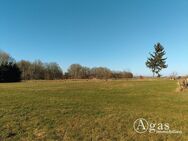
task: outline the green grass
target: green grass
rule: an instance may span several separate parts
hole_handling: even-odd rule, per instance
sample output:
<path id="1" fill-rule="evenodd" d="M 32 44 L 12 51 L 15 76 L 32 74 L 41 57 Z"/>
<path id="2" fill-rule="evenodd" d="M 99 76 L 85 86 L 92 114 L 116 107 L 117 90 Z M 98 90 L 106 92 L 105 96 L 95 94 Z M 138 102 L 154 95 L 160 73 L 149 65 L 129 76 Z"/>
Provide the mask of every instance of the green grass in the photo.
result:
<path id="1" fill-rule="evenodd" d="M 58 141 L 156 141 L 169 141 L 173 140 L 175 141 L 188 140 L 188 92 L 177 93 L 176 90 L 177 85 L 176 81 L 160 80 L 145 80 L 141 81 L 137 80 L 129 80 L 105 81 L 84 80 L 80 81 L 31 81 L 19 83 L 8 83 L 0 84 L 0 140 L 15 141 L 33 141 L 37 140 Z M 171 128 L 179 130 L 182 130 L 183 134 L 148 134 L 150 133 L 140 134 L 136 133 L 133 128 L 133 123 L 136 119 L 142 117 L 153 122 L 160 122 L 169 123 Z"/>

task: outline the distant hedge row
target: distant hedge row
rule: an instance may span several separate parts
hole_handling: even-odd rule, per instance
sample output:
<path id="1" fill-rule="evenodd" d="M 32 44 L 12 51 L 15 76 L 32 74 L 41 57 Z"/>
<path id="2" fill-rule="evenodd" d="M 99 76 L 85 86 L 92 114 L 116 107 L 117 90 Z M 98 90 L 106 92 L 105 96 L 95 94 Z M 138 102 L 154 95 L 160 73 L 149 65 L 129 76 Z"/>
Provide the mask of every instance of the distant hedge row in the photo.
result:
<path id="1" fill-rule="evenodd" d="M 0 51 L 0 82 L 16 82 L 22 80 L 44 80 L 65 79 L 92 79 L 96 78 L 97 79 L 113 79 L 128 78 L 132 78 L 133 76 L 134 75 L 130 72 L 124 71 L 111 71 L 110 69 L 103 67 L 98 67 L 90 68 L 83 66 L 79 64 L 72 64 L 64 74 L 60 66 L 56 63 L 45 63 L 39 60 L 32 62 L 24 60 L 17 62 L 8 54 L 5 52 Z"/>
<path id="2" fill-rule="evenodd" d="M 83 66 L 82 66 L 79 64 L 72 64 L 69 68 L 67 73 L 64 74 L 65 79 L 66 78 L 77 79 L 91 79 L 95 78 L 100 79 L 113 79 L 128 78 L 132 78 L 133 76 L 134 75 L 130 72 L 124 71 L 113 71 L 105 67 L 98 67 L 90 68 Z"/>

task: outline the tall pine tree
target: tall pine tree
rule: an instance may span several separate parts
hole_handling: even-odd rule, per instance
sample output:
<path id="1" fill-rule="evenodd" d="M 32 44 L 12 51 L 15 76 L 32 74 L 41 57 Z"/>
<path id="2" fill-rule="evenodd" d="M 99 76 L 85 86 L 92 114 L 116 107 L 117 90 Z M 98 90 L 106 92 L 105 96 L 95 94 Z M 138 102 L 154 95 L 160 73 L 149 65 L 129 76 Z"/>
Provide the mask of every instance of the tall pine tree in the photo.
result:
<path id="1" fill-rule="evenodd" d="M 153 74 L 153 78 L 155 75 L 155 74 L 159 77 L 161 76 L 160 73 L 161 70 L 166 68 L 169 66 L 166 63 L 166 59 L 168 58 L 164 58 L 164 57 L 166 53 L 163 46 L 159 43 L 158 42 L 155 46 L 154 44 L 154 48 L 155 50 L 152 55 L 150 52 L 150 57 L 148 58 L 146 62 L 146 66 L 150 69 L 151 69 L 151 70 Z"/>

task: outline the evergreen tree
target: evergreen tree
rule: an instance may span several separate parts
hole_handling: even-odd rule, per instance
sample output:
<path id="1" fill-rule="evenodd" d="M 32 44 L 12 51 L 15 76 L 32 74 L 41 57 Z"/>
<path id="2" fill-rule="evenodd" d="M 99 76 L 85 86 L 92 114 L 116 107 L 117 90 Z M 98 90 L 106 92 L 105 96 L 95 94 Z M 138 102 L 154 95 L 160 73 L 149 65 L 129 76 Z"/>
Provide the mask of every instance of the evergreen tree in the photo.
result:
<path id="1" fill-rule="evenodd" d="M 155 75 L 156 73 L 159 78 L 161 76 L 159 72 L 163 69 L 164 69 L 168 67 L 168 65 L 166 65 L 166 59 L 168 58 L 164 58 L 164 56 L 166 53 L 163 46 L 159 43 L 158 42 L 155 46 L 154 44 L 154 48 L 155 50 L 152 55 L 150 52 L 150 56 L 146 62 L 146 66 L 150 69 L 151 69 L 151 70 L 153 74 L 153 78 Z"/>
<path id="2" fill-rule="evenodd" d="M 6 64 L 1 64 L 0 67 L 0 82 L 17 82 L 21 81 L 21 72 L 20 70 L 15 63 L 4 63 Z"/>
<path id="3" fill-rule="evenodd" d="M 3 52 L 0 51 L 0 82 L 16 82 L 21 81 L 21 72 L 13 58 L 8 55 L 7 53 Z"/>

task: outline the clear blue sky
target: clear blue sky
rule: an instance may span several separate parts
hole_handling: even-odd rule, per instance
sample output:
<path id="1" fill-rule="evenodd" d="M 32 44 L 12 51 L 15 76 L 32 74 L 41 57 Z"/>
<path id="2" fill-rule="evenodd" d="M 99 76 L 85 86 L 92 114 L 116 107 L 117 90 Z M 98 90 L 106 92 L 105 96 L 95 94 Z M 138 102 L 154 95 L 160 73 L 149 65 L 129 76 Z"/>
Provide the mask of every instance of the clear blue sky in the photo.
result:
<path id="1" fill-rule="evenodd" d="M 170 67 L 162 72 L 165 75 L 169 74 L 174 71 L 180 74 L 188 74 L 188 0 L 0 0 L 0 49 L 8 52 L 17 60 L 23 59 L 32 61 L 36 59 L 40 59 L 46 62 L 54 61 L 59 63 L 64 71 L 71 63 L 79 63 L 90 67 L 97 66 L 106 66 L 113 70 L 129 70 L 136 74 L 151 75 L 150 71 L 144 66 L 149 52 L 151 52 L 155 43 L 160 42 L 166 49 L 168 59 L 167 62 Z"/>

